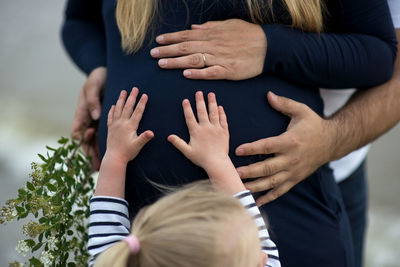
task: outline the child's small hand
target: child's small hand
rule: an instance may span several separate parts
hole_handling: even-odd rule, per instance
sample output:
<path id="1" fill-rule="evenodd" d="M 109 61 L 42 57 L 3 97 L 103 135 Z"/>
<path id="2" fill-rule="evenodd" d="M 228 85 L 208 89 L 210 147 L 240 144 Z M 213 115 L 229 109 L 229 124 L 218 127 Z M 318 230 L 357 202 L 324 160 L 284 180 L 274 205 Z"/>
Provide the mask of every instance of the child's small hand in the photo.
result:
<path id="1" fill-rule="evenodd" d="M 122 163 L 126 163 L 135 158 L 146 143 L 153 138 L 154 135 L 152 131 L 148 130 L 137 136 L 137 130 L 140 122 L 148 99 L 147 95 L 143 94 L 136 106 L 137 107 L 133 110 L 139 91 L 137 88 L 133 88 L 128 98 L 126 99 L 127 95 L 127 91 L 122 91 L 116 104 L 112 106 L 109 112 L 107 124 L 108 126 L 107 149 L 106 154 Z"/>
<path id="2" fill-rule="evenodd" d="M 197 121 L 188 99 L 183 100 L 183 106 L 184 114 L 190 137 L 190 142 L 187 143 L 176 135 L 169 135 L 168 140 L 189 159 L 195 164 L 206 170 L 221 162 L 231 162 L 228 155 L 229 149 L 229 135 L 227 119 L 222 106 L 217 106 L 216 98 L 214 93 L 208 93 L 208 113 L 205 103 L 202 92 L 198 91 L 195 96 L 196 98 L 196 105 L 198 121 Z"/>

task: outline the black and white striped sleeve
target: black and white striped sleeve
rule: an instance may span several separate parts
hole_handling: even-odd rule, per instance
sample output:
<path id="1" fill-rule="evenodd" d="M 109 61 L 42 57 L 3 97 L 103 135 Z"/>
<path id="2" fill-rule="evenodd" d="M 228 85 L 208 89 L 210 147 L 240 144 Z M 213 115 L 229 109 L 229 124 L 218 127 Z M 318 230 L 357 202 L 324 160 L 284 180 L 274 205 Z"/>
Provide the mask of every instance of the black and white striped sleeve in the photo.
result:
<path id="1" fill-rule="evenodd" d="M 96 257 L 102 252 L 114 244 L 129 235 L 131 224 L 129 218 L 128 203 L 123 199 L 106 196 L 96 196 L 91 199 L 90 204 L 90 218 L 89 231 L 88 250 L 91 256 L 89 266 L 92 266 Z"/>
<path id="2" fill-rule="evenodd" d="M 268 255 L 268 259 L 265 267 L 281 267 L 278 250 L 275 244 L 270 238 L 269 233 L 259 209 L 258 208 L 253 197 L 250 192 L 251 191 L 246 190 L 238 193 L 234 195 L 242 204 L 249 212 L 251 216 L 255 222 L 258 229 L 259 236 L 263 252 Z"/>

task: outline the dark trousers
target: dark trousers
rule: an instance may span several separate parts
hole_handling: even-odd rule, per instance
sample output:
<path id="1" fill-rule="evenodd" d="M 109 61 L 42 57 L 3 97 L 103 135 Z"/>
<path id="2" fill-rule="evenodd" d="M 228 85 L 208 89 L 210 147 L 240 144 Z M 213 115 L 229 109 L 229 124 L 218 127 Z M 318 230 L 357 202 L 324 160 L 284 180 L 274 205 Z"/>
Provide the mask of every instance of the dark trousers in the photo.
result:
<path id="1" fill-rule="evenodd" d="M 287 193 L 276 200 L 261 207 L 261 211 L 266 213 L 269 219 L 270 225 L 270 234 L 272 239 L 278 247 L 281 261 L 283 267 L 296 267 L 300 266 L 309 267 L 354 267 L 354 257 L 352 236 L 351 229 L 339 187 L 334 180 L 330 168 L 323 166 L 315 173 L 295 186 Z"/>
<path id="2" fill-rule="evenodd" d="M 346 212 L 347 212 L 350 223 L 352 235 L 354 251 L 354 257 L 355 267 L 359 267 L 363 266 L 363 257 L 364 241 L 367 222 L 367 191 L 366 172 L 365 163 L 362 163 L 356 171 L 345 180 L 338 184 L 341 191 Z"/>

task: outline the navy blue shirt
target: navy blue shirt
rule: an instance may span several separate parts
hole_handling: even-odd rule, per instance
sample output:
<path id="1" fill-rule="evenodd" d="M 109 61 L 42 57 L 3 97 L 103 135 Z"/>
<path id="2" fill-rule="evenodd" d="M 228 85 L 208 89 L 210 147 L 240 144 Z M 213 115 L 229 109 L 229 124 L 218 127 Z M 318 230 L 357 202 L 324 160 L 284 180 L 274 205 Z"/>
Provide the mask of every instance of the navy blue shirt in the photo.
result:
<path id="1" fill-rule="evenodd" d="M 318 87 L 332 88 L 367 87 L 382 83 L 391 77 L 396 50 L 396 40 L 386 0 L 330 0 L 325 3 L 328 10 L 323 34 L 307 33 L 289 27 L 290 21 L 286 12 L 275 0 L 273 8 L 276 20 L 272 21 L 270 14 L 266 13 L 268 24 L 262 25 L 268 41 L 268 45 L 263 74 L 251 79 L 240 81 L 219 80 L 215 81 L 189 80 L 184 78 L 181 70 L 165 70 L 158 67 L 157 60 L 150 57 L 150 50 L 157 45 L 153 38 L 159 34 L 187 29 L 192 24 L 199 24 L 212 20 L 223 20 L 231 18 L 238 18 L 250 21 L 244 0 L 233 1 L 229 0 L 187 0 L 188 14 L 182 0 L 162 0 L 153 35 L 149 35 L 143 47 L 133 55 L 128 55 L 121 50 L 121 37 L 115 21 L 116 0 L 68 0 L 62 33 L 63 40 L 67 51 L 77 65 L 88 75 L 95 67 L 107 66 L 107 80 L 102 106 L 102 114 L 99 125 L 99 144 L 102 156 L 105 152 L 107 131 L 106 120 L 109 109 L 116 101 L 121 90 L 130 90 L 134 85 L 149 96 L 149 101 L 138 132 L 149 129 L 154 130 L 155 138 L 147 144 L 139 155 L 127 168 L 126 197 L 131 207 L 139 208 L 154 201 L 160 194 L 146 179 L 163 184 L 176 185 L 207 177 L 203 171 L 191 163 L 167 141 L 167 136 L 172 133 L 189 140 L 180 101 L 188 97 L 193 103 L 195 91 L 215 92 L 219 104 L 223 105 L 228 117 L 230 133 L 230 155 L 236 167 L 263 160 L 265 156 L 237 157 L 232 153 L 238 145 L 271 136 L 276 136 L 285 131 L 289 121 L 287 117 L 272 109 L 266 99 L 266 93 L 270 90 L 278 94 L 304 103 L 321 115 L 323 106 L 319 94 Z M 339 193 L 329 169 L 324 165 L 314 175 L 295 186 L 287 194 L 262 208 L 269 214 L 273 238 L 279 248 L 283 266 L 351 266 L 351 252 L 350 232 Z"/>
<path id="2" fill-rule="evenodd" d="M 262 156 L 244 157 L 235 157 L 232 152 L 240 144 L 279 134 L 285 131 L 289 119 L 272 109 L 268 104 L 265 97 L 268 90 L 307 104 L 318 113 L 322 113 L 322 104 L 317 87 L 337 88 L 342 87 L 366 87 L 382 83 L 390 78 L 396 50 L 396 41 L 392 24 L 386 1 L 376 0 L 354 0 L 330 1 L 326 2 L 329 12 L 325 24 L 326 32 L 320 34 L 303 32 L 286 26 L 290 21 L 284 9 L 276 4 L 274 10 L 276 19 L 273 23 L 262 25 L 268 40 L 268 46 L 264 69 L 264 73 L 254 78 L 241 81 L 230 81 L 224 80 L 210 81 L 185 79 L 182 74 L 182 70 L 167 70 L 159 68 L 156 60 L 151 57 L 149 51 L 157 45 L 153 38 L 159 34 L 187 29 L 192 24 L 198 24 L 213 20 L 223 20 L 231 18 L 249 19 L 245 1 L 193 1 L 187 1 L 189 13 L 181 0 L 162 1 L 160 9 L 153 33 L 149 35 L 143 47 L 133 55 L 128 55 L 121 50 L 121 37 L 115 21 L 116 0 L 68 0 L 62 34 L 65 47 L 75 63 L 86 73 L 99 66 L 107 66 L 107 79 L 99 130 L 99 143 L 102 156 L 105 151 L 107 129 L 106 124 L 106 115 L 111 105 L 115 103 L 121 90 L 137 86 L 141 91 L 149 95 L 149 102 L 139 130 L 152 129 L 155 133 L 155 138 L 145 147 L 136 160 L 128 165 L 127 200 L 134 196 L 135 206 L 141 206 L 143 199 L 152 198 L 142 187 L 151 187 L 144 181 L 146 177 L 161 183 L 175 184 L 179 182 L 186 182 L 205 176 L 203 172 L 193 165 L 165 140 L 168 135 L 174 133 L 188 140 L 188 135 L 181 106 L 182 99 L 187 98 L 193 100 L 195 91 L 199 90 L 216 92 L 218 103 L 224 106 L 228 117 L 231 136 L 230 146 L 231 156 L 236 166 L 244 165 L 262 159 Z M 267 21 L 270 14 L 266 13 Z"/>

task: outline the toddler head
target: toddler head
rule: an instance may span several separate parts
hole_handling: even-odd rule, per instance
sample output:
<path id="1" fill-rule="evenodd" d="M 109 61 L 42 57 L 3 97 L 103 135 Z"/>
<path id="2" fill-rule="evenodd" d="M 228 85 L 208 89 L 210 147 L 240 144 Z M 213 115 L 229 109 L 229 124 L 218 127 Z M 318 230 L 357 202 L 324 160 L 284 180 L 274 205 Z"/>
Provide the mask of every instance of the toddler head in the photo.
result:
<path id="1" fill-rule="evenodd" d="M 132 253 L 127 242 L 122 241 L 103 252 L 96 261 L 95 266 L 164 267 L 185 267 L 189 266 L 204 267 L 257 267 L 260 261 L 260 244 L 257 227 L 247 211 L 238 200 L 229 195 L 214 191 L 209 182 L 196 182 L 162 198 L 152 205 L 141 210 L 133 221 L 131 232 L 138 240 L 140 244 L 140 248 L 136 253 Z"/>

